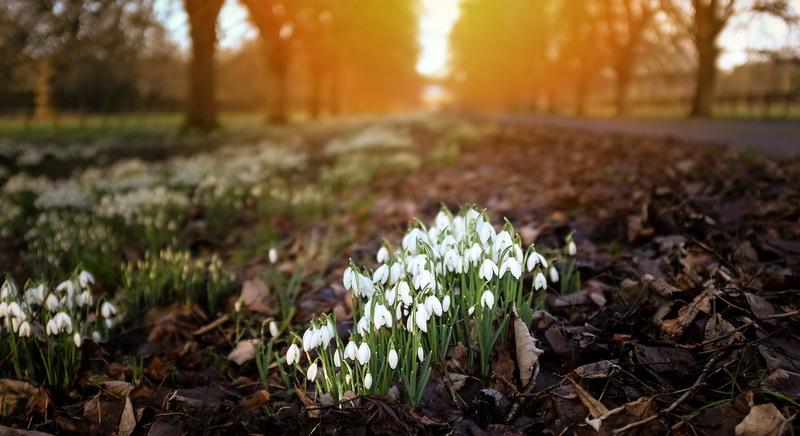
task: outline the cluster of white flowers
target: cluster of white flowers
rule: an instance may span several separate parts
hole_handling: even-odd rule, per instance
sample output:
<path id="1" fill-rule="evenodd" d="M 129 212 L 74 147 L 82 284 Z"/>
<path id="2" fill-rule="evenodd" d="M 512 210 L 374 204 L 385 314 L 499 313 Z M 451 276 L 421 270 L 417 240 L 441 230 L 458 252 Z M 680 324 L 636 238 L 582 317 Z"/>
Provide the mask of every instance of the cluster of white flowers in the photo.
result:
<path id="1" fill-rule="evenodd" d="M 31 377 L 44 376 L 50 383 L 70 381 L 62 377 L 70 374 L 80 362 L 80 353 L 75 351 L 82 347 L 85 335 L 90 335 L 95 342 L 100 342 L 114 325 L 118 309 L 109 302 L 97 302 L 93 294 L 95 277 L 87 271 L 81 271 L 73 277 L 60 283 L 51 289 L 43 282 L 30 282 L 21 295 L 13 281 L 7 279 L 0 290 L 0 321 L 4 321 L 0 327 L 0 348 L 14 353 L 13 367 L 18 377 L 27 376 Z M 61 371 L 53 366 L 55 361 L 61 361 L 65 370 Z M 32 335 L 37 329 L 41 329 L 43 335 Z M 45 345 L 37 345 L 43 341 Z"/>
<path id="2" fill-rule="evenodd" d="M 404 132 L 385 126 L 378 125 L 365 128 L 347 136 L 334 138 L 326 145 L 325 150 L 326 154 L 331 155 L 345 155 L 361 151 L 380 149 L 399 149 L 408 148 L 413 145 L 413 141 L 411 137 Z"/>
<path id="3" fill-rule="evenodd" d="M 93 204 L 93 196 L 91 192 L 75 181 L 70 180 L 59 183 L 54 183 L 47 189 L 41 191 L 34 204 L 38 209 L 43 210 L 58 208 L 71 208 L 83 210 L 88 210 Z"/>
<path id="4" fill-rule="evenodd" d="M 443 359 L 449 352 L 451 344 L 458 342 L 481 353 L 481 367 L 485 373 L 495 340 L 504 331 L 513 306 L 531 308 L 534 292 L 547 289 L 546 273 L 556 276 L 555 268 L 532 245 L 523 251 L 520 238 L 508 223 L 498 232 L 481 211 L 469 206 L 456 216 L 443 208 L 429 229 L 420 224 L 409 229 L 396 251 L 384 246 L 379 249 L 376 259 L 380 266 L 372 273 L 352 265 L 344 271 L 343 286 L 354 294 L 353 330 L 350 334 L 350 341 L 344 349 L 329 317 L 313 322 L 302 338 L 303 351 L 308 354 L 311 365 L 321 364 L 328 379 L 316 384 L 320 390 L 341 394 L 348 390 L 360 393 L 369 392 L 374 379 L 383 393 L 399 375 L 408 390 L 421 377 L 418 366 Z M 532 274 L 531 292 L 523 292 L 524 270 Z M 299 350 L 290 348 L 290 364 L 299 361 Z M 389 364 L 389 369 L 370 361 L 373 354 Z M 332 338 L 336 343 L 336 351 L 330 352 L 329 347 Z M 353 365 L 339 366 L 347 360 L 353 361 Z M 316 375 L 310 381 L 318 381 L 315 370 L 308 373 Z M 405 362 L 398 370 L 398 362 Z"/>

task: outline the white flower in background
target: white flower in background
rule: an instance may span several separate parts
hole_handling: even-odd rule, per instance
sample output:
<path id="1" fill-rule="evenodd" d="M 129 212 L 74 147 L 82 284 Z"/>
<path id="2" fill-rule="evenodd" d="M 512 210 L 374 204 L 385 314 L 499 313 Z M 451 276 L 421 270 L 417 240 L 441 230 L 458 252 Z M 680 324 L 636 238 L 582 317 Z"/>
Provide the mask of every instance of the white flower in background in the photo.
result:
<path id="1" fill-rule="evenodd" d="M 45 286 L 42 284 L 38 284 L 40 285 L 28 289 L 25 293 L 25 301 L 30 305 L 41 305 L 44 300 Z"/>
<path id="2" fill-rule="evenodd" d="M 551 282 L 557 283 L 559 280 L 559 276 L 558 272 L 554 266 L 551 266 L 549 270 L 549 274 Z"/>
<path id="3" fill-rule="evenodd" d="M 92 305 L 93 302 L 93 298 L 91 292 L 87 290 L 84 291 L 78 295 L 77 302 L 78 306 L 88 306 Z"/>
<path id="4" fill-rule="evenodd" d="M 25 315 L 20 306 L 16 301 L 15 301 L 8 304 L 8 313 L 12 315 L 16 318 L 23 319 L 25 318 Z"/>
<path id="5" fill-rule="evenodd" d="M 76 347 L 80 348 L 82 344 L 83 340 L 81 334 L 78 332 L 76 332 L 73 337 L 73 340 Z"/>
<path id="6" fill-rule="evenodd" d="M 115 306 L 111 303 L 109 302 L 104 302 L 101 306 L 101 310 L 100 310 L 102 317 L 108 319 L 116 315 L 117 314 L 117 310 Z"/>
<path id="7" fill-rule="evenodd" d="M 398 284 L 398 289 L 397 298 L 402 302 L 404 306 L 408 307 L 413 303 L 413 299 L 411 293 L 410 287 L 407 282 L 403 281 Z"/>
<path id="8" fill-rule="evenodd" d="M 474 243 L 466 252 L 464 256 L 470 266 L 477 265 L 483 252 L 481 247 L 478 243 Z"/>
<path id="9" fill-rule="evenodd" d="M 351 290 L 352 286 L 354 282 L 353 271 L 351 267 L 349 267 L 344 271 L 343 276 L 343 285 L 346 291 L 347 290 Z"/>
<path id="10" fill-rule="evenodd" d="M 420 362 L 423 362 L 425 358 L 424 351 L 422 347 L 421 346 L 417 348 L 417 356 Z"/>
<path id="11" fill-rule="evenodd" d="M 419 274 L 414 277 L 413 282 L 415 289 L 422 291 L 429 289 L 436 290 L 436 281 L 434 276 L 431 272 L 426 270 L 422 270 Z"/>
<path id="12" fill-rule="evenodd" d="M 379 263 L 385 263 L 389 258 L 389 253 L 388 249 L 384 246 L 382 246 L 378 251 L 376 257 L 376 261 Z"/>
<path id="13" fill-rule="evenodd" d="M 298 346 L 293 342 L 288 349 L 286 355 L 286 361 L 289 366 L 295 363 L 299 363 L 300 355 L 300 351 Z"/>
<path id="14" fill-rule="evenodd" d="M 535 290 L 546 289 L 547 285 L 546 279 L 544 275 L 540 271 L 536 276 L 534 280 L 534 288 Z"/>
<path id="15" fill-rule="evenodd" d="M 63 312 L 58 312 L 54 317 L 55 322 L 59 332 L 63 331 L 67 333 L 72 333 L 73 326 L 71 317 L 67 313 Z"/>
<path id="16" fill-rule="evenodd" d="M 470 315 L 470 316 L 474 314 L 475 308 L 476 307 L 472 306 L 468 309 L 468 315 Z"/>
<path id="17" fill-rule="evenodd" d="M 271 320 L 268 327 L 270 334 L 273 338 L 278 336 L 280 332 L 279 331 L 278 324 L 273 320 Z"/>
<path id="18" fill-rule="evenodd" d="M 390 269 L 389 282 L 393 284 L 398 282 L 398 280 L 402 277 L 403 273 L 403 265 L 400 261 L 393 263 Z"/>
<path id="19" fill-rule="evenodd" d="M 351 360 L 351 361 L 356 359 L 358 351 L 358 346 L 351 339 L 346 346 L 345 348 L 344 355 L 347 359 Z"/>
<path id="20" fill-rule="evenodd" d="M 31 328 L 29 322 L 25 321 L 21 323 L 19 327 L 18 332 L 19 337 L 29 337 L 31 333 Z"/>
<path id="21" fill-rule="evenodd" d="M 12 318 L 11 321 L 12 329 L 14 333 L 17 333 L 22 323 L 26 320 L 22 318 Z"/>
<path id="22" fill-rule="evenodd" d="M 55 320 L 56 319 L 51 319 L 47 322 L 46 327 L 46 334 L 49 335 L 56 335 L 59 333 L 59 329 Z"/>
<path id="23" fill-rule="evenodd" d="M 66 293 L 66 295 L 71 297 L 73 295 L 75 288 L 74 289 L 74 284 L 72 280 L 65 280 L 58 284 L 56 288 L 55 287 L 56 292 Z"/>
<path id="24" fill-rule="evenodd" d="M 49 294 L 45 301 L 45 306 L 49 311 L 54 313 L 58 311 L 60 306 L 59 301 L 56 295 L 52 293 L 50 294 Z"/>
<path id="25" fill-rule="evenodd" d="M 274 248 L 270 248 L 268 252 L 268 259 L 271 264 L 275 264 L 278 260 L 278 254 L 276 249 Z"/>
<path id="26" fill-rule="evenodd" d="M 370 389 L 372 385 L 373 381 L 371 373 L 367 373 L 364 377 L 364 386 L 366 389 Z"/>
<path id="27" fill-rule="evenodd" d="M 313 343 L 314 328 L 308 328 L 304 333 L 302 337 L 302 345 L 303 351 L 307 352 L 314 348 Z"/>
<path id="28" fill-rule="evenodd" d="M 334 365 L 336 368 L 340 368 L 341 366 L 341 353 L 338 349 L 334 354 L 333 361 Z"/>
<path id="29" fill-rule="evenodd" d="M 362 342 L 358 348 L 358 351 L 356 356 L 359 362 L 363 365 L 370 361 L 371 353 L 370 348 L 366 342 Z"/>
<path id="30" fill-rule="evenodd" d="M 418 304 L 416 307 L 415 321 L 418 328 L 423 332 L 427 333 L 427 323 L 430 317 L 429 313 L 424 305 Z"/>
<path id="31" fill-rule="evenodd" d="M 519 279 L 522 273 L 522 269 L 521 265 L 517 259 L 512 257 L 508 257 L 501 265 L 499 273 L 499 277 L 503 277 L 506 272 L 510 272 L 514 278 Z"/>
<path id="32" fill-rule="evenodd" d="M 318 370 L 318 366 L 316 362 L 313 362 L 309 367 L 307 371 L 306 376 L 309 381 L 314 382 L 317 376 Z"/>
<path id="33" fill-rule="evenodd" d="M 374 325 L 376 330 L 385 325 L 387 328 L 391 328 L 393 323 L 392 316 L 391 312 L 382 304 L 375 305 L 375 312 L 373 320 Z"/>
<path id="34" fill-rule="evenodd" d="M 9 312 L 8 309 L 8 303 L 4 301 L 2 302 L 0 302 L 0 318 L 3 318 L 7 316 Z"/>
<path id="35" fill-rule="evenodd" d="M 428 313 L 432 313 L 438 316 L 442 316 L 443 308 L 441 303 L 434 295 L 430 295 L 425 298 L 424 303 Z"/>
<path id="36" fill-rule="evenodd" d="M 398 355 L 395 349 L 393 348 L 389 351 L 387 360 L 391 369 L 395 369 L 397 367 L 398 361 Z"/>
<path id="37" fill-rule="evenodd" d="M 105 318 L 104 323 L 107 329 L 111 329 L 114 325 L 114 323 L 112 319 L 106 319 Z"/>
<path id="38" fill-rule="evenodd" d="M 95 283 L 95 278 L 90 272 L 86 271 L 81 271 L 78 278 L 80 287 L 84 289 L 88 288 Z"/>
<path id="39" fill-rule="evenodd" d="M 570 240 L 568 244 L 567 251 L 569 256 L 575 256 L 577 251 L 576 245 L 574 241 L 572 240 Z"/>
<path id="40" fill-rule="evenodd" d="M 494 295 L 491 291 L 487 290 L 482 294 L 481 299 L 481 305 L 482 305 L 491 310 L 493 307 L 495 299 Z"/>
<path id="41" fill-rule="evenodd" d="M 451 299 L 449 294 L 448 294 L 443 297 L 442 302 L 442 311 L 444 312 L 448 312 L 450 307 Z"/>
<path id="42" fill-rule="evenodd" d="M 498 268 L 496 264 L 490 259 L 485 259 L 482 264 L 479 271 L 479 277 L 487 281 L 491 281 L 494 276 L 498 274 Z"/>
<path id="43" fill-rule="evenodd" d="M 378 283 L 385 284 L 389 278 L 389 267 L 385 264 L 377 269 L 373 274 L 373 283 Z"/>
<path id="44" fill-rule="evenodd" d="M 493 239 L 496 235 L 495 231 L 491 224 L 485 221 L 483 221 L 477 226 L 477 230 L 481 244 L 485 247 L 487 246 L 489 241 Z"/>
<path id="45" fill-rule="evenodd" d="M 98 343 L 100 343 L 102 339 L 101 336 L 100 332 L 96 331 L 93 331 L 91 335 L 93 342 Z"/>
<path id="46" fill-rule="evenodd" d="M 5 299 L 11 296 L 17 296 L 18 292 L 16 287 L 14 283 L 9 281 L 5 281 L 0 289 L 0 299 Z"/>
<path id="47" fill-rule="evenodd" d="M 242 311 L 243 307 L 243 302 L 241 298 L 238 298 L 234 304 L 234 310 L 236 313 L 240 313 Z"/>

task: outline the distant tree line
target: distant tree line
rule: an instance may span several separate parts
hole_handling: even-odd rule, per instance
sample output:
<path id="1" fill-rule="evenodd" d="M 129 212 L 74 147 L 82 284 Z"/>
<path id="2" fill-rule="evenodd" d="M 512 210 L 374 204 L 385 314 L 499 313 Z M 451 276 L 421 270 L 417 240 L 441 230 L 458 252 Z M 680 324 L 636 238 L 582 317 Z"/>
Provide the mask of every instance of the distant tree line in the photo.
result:
<path id="1" fill-rule="evenodd" d="M 259 33 L 259 40 L 245 42 L 241 48 L 218 53 L 218 17 L 225 0 L 176 0 L 187 13 L 190 50 L 186 56 L 176 47 L 156 15 L 155 0 L 8 0 L 0 3 L 0 113 L 27 113 L 30 117 L 48 118 L 56 111 L 91 113 L 95 112 L 148 111 L 186 109 L 186 127 L 207 130 L 217 127 L 220 104 L 238 109 L 262 108 L 269 122 L 286 123 L 293 111 L 301 110 L 311 116 L 409 107 L 417 102 L 422 82 L 414 69 L 417 55 L 415 2 L 403 0 L 238 0 L 248 11 L 250 20 Z"/>
<path id="2" fill-rule="evenodd" d="M 614 79 L 614 104 L 617 115 L 629 114 L 629 92 L 632 80 L 638 75 L 668 74 L 688 69 L 695 71 L 690 116 L 710 116 L 718 78 L 717 61 L 720 54 L 719 36 L 735 16 L 767 14 L 792 22 L 796 20 L 788 0 L 608 0 L 586 1 L 558 0 L 463 0 L 461 16 L 451 33 L 452 61 L 452 86 L 458 99 L 467 106 L 498 108 L 517 108 L 553 110 L 563 100 L 570 101 L 576 114 L 585 113 L 588 96 L 602 73 L 610 72 Z"/>

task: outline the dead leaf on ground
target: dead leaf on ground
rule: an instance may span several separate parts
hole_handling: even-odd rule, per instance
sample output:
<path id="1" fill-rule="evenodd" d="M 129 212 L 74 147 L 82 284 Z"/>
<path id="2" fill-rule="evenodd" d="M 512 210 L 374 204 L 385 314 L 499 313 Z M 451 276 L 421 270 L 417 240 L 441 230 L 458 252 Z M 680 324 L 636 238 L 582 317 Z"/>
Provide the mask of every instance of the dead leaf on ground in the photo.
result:
<path id="1" fill-rule="evenodd" d="M 230 360 L 241 366 L 246 362 L 253 359 L 255 356 L 257 348 L 261 345 L 261 341 L 257 339 L 251 339 L 239 341 L 234 349 L 229 353 L 228 358 Z"/>
<path id="2" fill-rule="evenodd" d="M 241 295 L 242 304 L 247 310 L 264 314 L 269 314 L 273 313 L 270 303 L 271 297 L 271 293 L 267 284 L 259 278 L 255 278 L 244 282 L 242 286 Z"/>
<path id="3" fill-rule="evenodd" d="M 117 434 L 120 436 L 127 436 L 131 435 L 134 431 L 136 426 L 136 418 L 130 398 L 126 397 L 124 407 L 119 421 Z"/>
<path id="4" fill-rule="evenodd" d="M 679 309 L 678 316 L 674 319 L 667 319 L 663 320 L 661 327 L 664 336 L 674 339 L 680 337 L 688 326 L 692 323 L 697 315 L 701 312 L 707 313 L 711 311 L 711 299 L 708 293 L 704 292 L 695 297 L 692 302 Z"/>
<path id="5" fill-rule="evenodd" d="M 519 317 L 515 306 L 513 307 L 514 327 L 514 332 L 517 362 L 519 369 L 520 379 L 523 385 L 526 386 L 534 381 L 537 372 L 536 368 L 539 357 L 544 351 L 536 347 L 536 340 L 531 334 L 527 326 Z"/>
<path id="6" fill-rule="evenodd" d="M 783 434 L 786 429 L 787 421 L 773 403 L 768 403 L 753 406 L 748 414 L 735 428 L 735 432 L 736 436 L 777 436 Z"/>
<path id="7" fill-rule="evenodd" d="M 720 346 L 726 346 L 744 340 L 744 335 L 740 332 L 736 332 L 734 326 L 722 317 L 719 313 L 715 313 L 708 321 L 705 328 L 705 341 L 709 341 L 716 340 L 716 341 L 705 346 L 705 350 L 710 350 Z"/>
<path id="8" fill-rule="evenodd" d="M 0 404 L 5 414 L 24 414 L 37 413 L 41 414 L 45 413 L 49 400 L 47 394 L 44 389 L 23 381 L 8 379 L 0 379 Z"/>

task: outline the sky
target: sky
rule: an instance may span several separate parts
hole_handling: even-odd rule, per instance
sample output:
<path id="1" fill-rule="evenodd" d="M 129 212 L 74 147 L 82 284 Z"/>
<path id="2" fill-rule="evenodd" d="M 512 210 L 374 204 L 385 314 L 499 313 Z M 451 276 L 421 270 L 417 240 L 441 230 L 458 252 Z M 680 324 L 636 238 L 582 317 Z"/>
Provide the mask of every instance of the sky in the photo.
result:
<path id="1" fill-rule="evenodd" d="M 771 49 L 789 46 L 800 47 L 800 29 L 790 29 L 778 18 L 760 17 L 754 20 L 744 17 L 733 21 L 721 35 L 720 42 L 724 50 L 719 59 L 719 68 L 730 69 L 747 61 L 750 50 Z M 420 17 L 419 30 L 420 56 L 416 67 L 421 74 L 431 77 L 440 77 L 447 74 L 448 51 L 448 36 L 453 24 L 458 19 L 458 0 L 420 0 Z M 247 12 L 238 1 L 226 0 L 220 15 L 220 47 L 225 48 L 235 48 L 244 40 L 257 37 L 257 32 L 247 20 Z M 188 47 L 187 20 L 182 5 L 182 0 L 156 0 L 156 6 L 160 18 L 170 31 L 174 40 L 183 48 Z M 796 12 L 800 12 L 800 0 L 795 0 L 793 6 Z"/>

